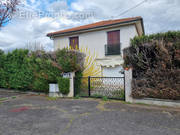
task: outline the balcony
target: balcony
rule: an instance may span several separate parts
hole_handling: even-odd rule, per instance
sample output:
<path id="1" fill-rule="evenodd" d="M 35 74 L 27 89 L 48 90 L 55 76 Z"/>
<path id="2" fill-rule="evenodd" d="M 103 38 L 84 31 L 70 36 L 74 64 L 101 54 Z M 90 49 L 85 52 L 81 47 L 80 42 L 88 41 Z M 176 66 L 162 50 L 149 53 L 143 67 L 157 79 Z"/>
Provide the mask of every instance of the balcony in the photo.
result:
<path id="1" fill-rule="evenodd" d="M 105 56 L 110 55 L 120 55 L 121 53 L 121 44 L 120 43 L 118 44 L 114 44 L 110 45 L 110 44 L 105 45 Z"/>

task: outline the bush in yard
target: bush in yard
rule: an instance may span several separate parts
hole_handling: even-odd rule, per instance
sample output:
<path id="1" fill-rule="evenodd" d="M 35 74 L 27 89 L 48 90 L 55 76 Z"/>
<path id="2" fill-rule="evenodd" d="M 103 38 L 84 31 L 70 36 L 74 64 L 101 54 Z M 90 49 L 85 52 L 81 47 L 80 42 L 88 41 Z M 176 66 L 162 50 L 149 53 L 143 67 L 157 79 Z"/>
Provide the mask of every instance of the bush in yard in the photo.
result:
<path id="1" fill-rule="evenodd" d="M 69 78 L 58 77 L 58 84 L 60 93 L 64 94 L 62 95 L 67 95 L 68 94 L 70 90 L 69 91 L 70 87 L 70 82 Z"/>
<path id="2" fill-rule="evenodd" d="M 49 85 L 47 80 L 45 79 L 36 78 L 33 82 L 32 86 L 32 90 L 38 92 L 43 92 L 48 93 L 49 89 Z"/>
<path id="3" fill-rule="evenodd" d="M 32 60 L 32 66 L 34 70 L 34 74 L 36 75 L 33 75 L 37 78 L 43 78 L 47 80 L 49 82 L 47 83 L 57 82 L 56 77 L 62 73 L 62 71 L 57 68 L 58 67 L 53 66 L 51 58 L 51 54 L 43 51 L 35 51 L 37 52 L 32 52 L 30 55 L 30 56 Z"/>
<path id="4" fill-rule="evenodd" d="M 75 77 L 74 82 L 75 80 L 74 84 L 75 94 L 76 95 L 80 94 L 80 89 L 82 82 L 82 77 L 83 75 L 81 71 L 79 71 L 75 73 Z"/>
<path id="5" fill-rule="evenodd" d="M 55 51 L 56 52 L 49 52 L 39 51 L 33 52 L 32 51 L 31 56 L 34 57 L 34 69 L 36 69 L 35 73 L 35 77 L 37 78 L 39 84 L 41 84 L 39 88 L 37 90 L 37 87 L 33 87 L 33 89 L 37 91 L 41 91 L 43 88 L 45 92 L 47 92 L 49 88 L 48 84 L 51 83 L 56 83 L 58 82 L 57 77 L 62 76 L 60 75 L 64 72 L 74 72 L 74 71 L 78 73 L 80 72 L 81 73 L 83 68 L 79 65 L 84 62 L 83 61 L 84 54 L 76 52 L 75 50 L 69 50 L 65 48 L 64 49 Z M 70 63 L 65 64 L 68 60 Z M 74 63 L 71 65 L 67 65 L 71 63 Z M 37 84 L 36 80 L 34 83 Z M 46 81 L 45 83 L 43 82 Z M 39 85 L 34 85 L 37 86 Z M 74 53 L 75 52 L 77 53 Z M 76 59 L 77 58 L 79 59 Z"/>
<path id="6" fill-rule="evenodd" d="M 82 72 L 83 68 L 83 60 L 84 54 L 80 53 L 77 51 L 70 50 L 66 49 L 58 50 L 54 52 L 47 52 L 39 50 L 37 51 L 30 51 L 22 49 L 17 49 L 7 54 L 0 50 L 0 87 L 5 88 L 25 90 L 35 91 L 42 92 L 48 92 L 49 88 L 49 83 L 57 83 L 57 77 L 61 76 L 62 73 L 67 72 L 77 72 L 77 74 Z"/>
<path id="7" fill-rule="evenodd" d="M 33 72 L 31 68 L 30 68 L 31 66 L 28 61 L 28 50 L 19 49 L 18 51 L 17 49 L 12 52 L 7 54 L 5 57 L 3 65 L 3 79 L 1 79 L 7 82 L 4 82 L 2 87 L 9 88 L 24 90 L 28 90 L 30 85 L 32 84 Z"/>
<path id="8" fill-rule="evenodd" d="M 125 67 L 132 67 L 133 69 L 133 82 L 132 89 L 133 87 L 132 96 L 135 98 L 145 98 L 143 97 L 156 98 L 169 99 L 180 100 L 180 44 L 180 31 L 174 31 L 176 32 L 172 32 L 160 33 L 147 36 L 135 37 L 135 38 L 131 40 L 131 45 L 130 47 L 125 49 L 124 51 Z"/>
<path id="9" fill-rule="evenodd" d="M 6 77 L 5 72 L 3 68 L 3 67 L 5 60 L 5 55 L 3 51 L 1 49 L 0 51 L 0 87 L 2 87 L 6 85 L 6 80 L 5 82 L 6 78 L 4 77 Z"/>
<path id="10" fill-rule="evenodd" d="M 54 62 L 61 68 L 63 72 L 82 71 L 84 67 L 83 64 L 84 66 L 84 60 L 85 54 L 82 53 L 77 50 L 70 50 L 66 48 L 65 48 L 61 50 L 58 50 L 55 52 L 56 58 Z"/>

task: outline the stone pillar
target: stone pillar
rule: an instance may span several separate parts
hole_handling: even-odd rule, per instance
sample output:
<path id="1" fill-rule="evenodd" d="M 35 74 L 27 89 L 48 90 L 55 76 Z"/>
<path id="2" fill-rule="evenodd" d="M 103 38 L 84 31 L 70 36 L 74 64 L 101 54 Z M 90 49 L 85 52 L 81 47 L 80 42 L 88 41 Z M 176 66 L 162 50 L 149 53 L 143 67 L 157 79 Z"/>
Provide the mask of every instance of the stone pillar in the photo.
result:
<path id="1" fill-rule="evenodd" d="M 74 97 L 74 82 L 75 72 L 70 72 L 68 73 L 64 73 L 63 76 L 65 78 L 69 78 L 70 82 L 70 86 L 69 93 L 67 96 L 64 97 Z M 62 93 L 61 96 L 63 96 Z"/>
<path id="2" fill-rule="evenodd" d="M 131 68 L 127 70 L 125 70 L 125 101 L 128 102 L 132 103 L 133 101 L 133 99 L 131 95 L 132 91 L 132 69 Z"/>
<path id="3" fill-rule="evenodd" d="M 75 74 L 76 73 L 72 72 L 70 74 L 69 80 L 70 78 L 70 90 L 68 95 L 66 96 L 69 97 L 74 97 L 74 80 Z"/>

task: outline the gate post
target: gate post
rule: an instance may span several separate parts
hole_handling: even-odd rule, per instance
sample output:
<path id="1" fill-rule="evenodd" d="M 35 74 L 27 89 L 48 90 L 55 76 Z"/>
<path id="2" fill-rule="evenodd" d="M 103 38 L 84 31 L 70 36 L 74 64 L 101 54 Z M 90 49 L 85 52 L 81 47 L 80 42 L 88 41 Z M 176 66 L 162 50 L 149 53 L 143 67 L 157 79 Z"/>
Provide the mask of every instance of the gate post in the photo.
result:
<path id="1" fill-rule="evenodd" d="M 67 96 L 68 97 L 74 97 L 74 82 L 75 72 L 71 72 L 63 74 L 64 79 L 65 78 L 69 78 L 70 84 L 69 92 Z M 63 96 L 62 93 L 61 95 Z"/>
<path id="2" fill-rule="evenodd" d="M 90 87 L 90 82 L 91 84 L 90 80 L 90 76 L 88 76 L 88 96 L 90 97 L 91 96 Z"/>
<path id="3" fill-rule="evenodd" d="M 73 76 L 73 97 L 77 96 L 76 95 L 75 82 L 75 76 Z"/>
<path id="4" fill-rule="evenodd" d="M 70 91 L 68 95 L 68 97 L 74 97 L 74 82 L 75 72 L 71 72 L 70 75 Z"/>
<path id="5" fill-rule="evenodd" d="M 132 69 L 131 68 L 127 70 L 125 70 L 125 75 L 124 73 L 125 77 L 125 81 L 124 79 L 125 83 L 125 101 L 128 102 L 132 103 L 133 101 L 133 99 L 131 95 L 132 91 L 132 83 L 131 85 L 132 81 Z"/>

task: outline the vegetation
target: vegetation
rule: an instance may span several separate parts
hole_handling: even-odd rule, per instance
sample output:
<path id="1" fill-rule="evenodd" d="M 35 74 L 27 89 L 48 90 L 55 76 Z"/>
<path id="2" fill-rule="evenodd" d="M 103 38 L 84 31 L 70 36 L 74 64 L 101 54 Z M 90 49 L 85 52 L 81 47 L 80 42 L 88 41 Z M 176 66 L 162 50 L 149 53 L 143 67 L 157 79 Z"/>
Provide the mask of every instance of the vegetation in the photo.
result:
<path id="1" fill-rule="evenodd" d="M 76 74 L 81 74 L 81 73 L 83 69 L 83 60 L 84 54 L 80 53 L 81 52 L 66 49 L 58 50 L 54 52 L 35 51 L 35 52 L 30 51 L 22 49 L 17 49 L 13 51 L 6 54 L 2 51 L 0 51 L 0 87 L 2 88 L 17 89 L 25 91 L 23 90 L 28 90 L 42 92 L 48 92 L 49 88 L 49 83 L 57 83 L 57 77 L 60 77 L 62 73 L 67 72 L 76 72 Z"/>
<path id="2" fill-rule="evenodd" d="M 75 80 L 74 85 L 75 92 L 74 90 L 75 94 L 75 95 L 79 95 L 81 91 L 81 88 L 83 85 L 82 79 L 83 81 L 82 76 L 82 72 L 77 72 L 76 71 L 75 76 L 74 82 Z"/>
<path id="3" fill-rule="evenodd" d="M 68 94 L 70 90 L 69 91 L 70 87 L 70 82 L 69 78 L 58 77 L 58 84 L 60 93 L 64 94 L 62 95 L 67 95 Z"/>
<path id="4" fill-rule="evenodd" d="M 125 94 L 124 89 L 119 89 L 121 90 L 116 90 L 111 92 L 112 94 L 112 98 L 123 99 L 125 98 Z"/>
<path id="5" fill-rule="evenodd" d="M 133 69 L 133 89 L 132 96 L 136 98 L 150 97 L 151 98 L 158 98 L 169 99 L 180 100 L 180 44 L 180 31 L 174 31 L 176 32 L 172 32 L 160 33 L 147 36 L 137 37 L 136 37 L 132 40 L 131 41 L 131 46 L 128 48 L 124 50 L 125 65 L 123 66 L 128 67 L 132 67 Z"/>
<path id="6" fill-rule="evenodd" d="M 103 96 L 102 99 L 104 101 L 108 101 L 108 97 L 107 96 Z"/>

